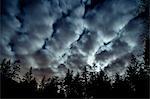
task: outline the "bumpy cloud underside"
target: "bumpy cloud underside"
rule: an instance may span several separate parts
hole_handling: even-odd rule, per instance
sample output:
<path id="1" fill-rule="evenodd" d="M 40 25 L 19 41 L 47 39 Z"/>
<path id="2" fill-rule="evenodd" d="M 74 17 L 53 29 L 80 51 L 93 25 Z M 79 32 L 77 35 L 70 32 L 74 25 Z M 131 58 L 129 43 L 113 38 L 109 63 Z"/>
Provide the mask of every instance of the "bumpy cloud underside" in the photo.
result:
<path id="1" fill-rule="evenodd" d="M 87 65 L 91 65 L 94 63 L 100 68 L 104 68 L 111 72 L 119 71 L 124 69 L 127 64 L 129 60 L 130 53 L 134 53 L 139 54 L 142 49 L 139 37 L 142 33 L 144 25 L 142 19 L 138 15 L 137 11 L 139 6 L 137 0 L 2 0 L 2 7 L 0 19 L 1 20 L 0 51 L 0 61 L 4 58 L 9 58 L 13 60 L 20 59 L 22 64 L 22 68 L 25 70 L 31 66 L 36 69 L 33 69 L 37 75 L 44 74 L 42 73 L 48 74 L 49 72 L 58 75 L 63 75 L 68 68 L 73 70 L 78 71 L 82 70 L 83 66 Z"/>

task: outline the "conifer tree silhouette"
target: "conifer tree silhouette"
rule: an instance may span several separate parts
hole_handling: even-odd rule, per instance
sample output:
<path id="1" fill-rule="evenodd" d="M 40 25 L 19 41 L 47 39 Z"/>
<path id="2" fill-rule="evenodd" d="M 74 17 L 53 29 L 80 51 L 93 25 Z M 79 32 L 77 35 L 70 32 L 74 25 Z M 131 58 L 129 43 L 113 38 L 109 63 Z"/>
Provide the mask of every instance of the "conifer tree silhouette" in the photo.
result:
<path id="1" fill-rule="evenodd" d="M 82 74 L 82 78 L 83 88 L 83 97 L 87 97 L 87 93 L 88 81 L 88 75 L 89 77 L 88 73 L 87 66 L 84 66 Z"/>
<path id="2" fill-rule="evenodd" d="M 149 47 L 150 49 L 149 42 L 150 44 L 150 39 L 149 35 L 147 35 L 144 40 L 144 53 L 143 54 L 144 58 L 143 56 L 144 62 L 144 66 L 145 64 L 144 69 L 147 70 L 147 71 L 150 75 L 150 65 L 149 67 L 150 63 L 150 60 L 149 62 L 150 56 L 149 49 L 150 51 Z"/>
<path id="3" fill-rule="evenodd" d="M 4 59 L 1 64 L 0 70 L 1 74 L 1 76 L 12 79 L 16 78 L 18 75 L 19 70 L 20 72 L 20 66 L 16 60 L 13 64 L 11 61 L 11 60 Z"/>
<path id="4" fill-rule="evenodd" d="M 73 71 L 70 71 L 69 68 L 67 74 L 66 72 L 66 77 L 64 78 L 65 92 L 66 97 L 68 97 L 72 98 L 72 94 L 73 90 L 72 86 L 73 78 Z"/>
<path id="5" fill-rule="evenodd" d="M 36 97 L 35 94 L 36 96 L 37 88 L 37 83 L 35 77 L 33 77 L 32 68 L 31 66 L 29 70 L 29 71 L 25 73 L 25 74 L 22 81 L 21 80 L 20 85 L 21 89 L 23 89 L 21 93 L 22 93 L 22 96 L 27 97 Z M 23 94 L 26 93 L 26 95 Z"/>
<path id="6" fill-rule="evenodd" d="M 148 72 L 144 67 L 145 67 L 145 63 L 144 65 L 140 62 L 138 61 L 134 55 L 132 55 L 131 59 L 131 63 L 128 67 L 126 71 L 127 72 L 126 79 L 130 84 L 132 89 L 134 90 L 134 97 L 138 97 L 143 98 L 149 97 L 149 79 L 150 81 L 149 77 Z"/>
<path id="7" fill-rule="evenodd" d="M 40 89 L 44 89 L 46 81 L 45 75 L 44 75 L 39 85 L 39 87 Z"/>
<path id="8" fill-rule="evenodd" d="M 111 89 L 110 79 L 108 77 L 106 73 L 102 70 L 101 69 L 99 73 L 97 73 L 97 86 L 96 91 L 97 89 L 96 93 L 97 92 L 96 96 L 97 98 L 100 97 L 107 97 L 112 96 L 108 93 L 110 93 Z"/>
<path id="9" fill-rule="evenodd" d="M 112 89 L 113 97 L 123 98 L 128 97 L 133 97 L 133 92 L 132 94 L 133 90 L 131 87 L 130 83 L 124 78 L 117 73 L 116 73 L 115 77 L 115 81 L 112 85 L 113 91 Z"/>
<path id="10" fill-rule="evenodd" d="M 33 80 L 32 67 L 30 67 L 29 71 L 26 73 L 25 74 L 23 80 L 24 81 L 28 82 L 29 83 Z"/>
<path id="11" fill-rule="evenodd" d="M 144 40 L 144 50 L 143 54 L 144 58 L 143 56 L 144 64 L 143 62 L 139 63 L 138 77 L 139 77 L 138 81 L 136 83 L 136 93 L 137 97 L 149 97 L 149 91 L 150 93 L 149 89 L 150 85 L 149 86 L 150 82 L 150 67 L 149 62 L 150 64 L 149 59 L 149 54 L 150 56 L 149 51 L 149 36 L 147 35 Z"/>
<path id="12" fill-rule="evenodd" d="M 47 97 L 56 98 L 58 97 L 58 91 L 57 93 L 58 89 L 58 77 L 51 77 L 51 79 L 50 77 L 45 85 L 45 87 L 43 91 L 43 97 Z"/>
<path id="13" fill-rule="evenodd" d="M 81 76 L 79 73 L 77 73 L 73 80 L 72 85 L 73 83 L 73 91 L 74 89 L 73 97 L 75 98 L 79 98 L 83 97 L 83 86 Z"/>
<path id="14" fill-rule="evenodd" d="M 16 61 L 14 62 L 9 61 L 11 60 L 4 59 L 0 65 L 0 70 L 1 76 L 0 74 L 1 82 L 1 87 L 2 93 L 2 97 L 14 97 L 17 93 L 17 91 L 14 91 L 16 90 L 14 89 L 19 87 L 17 81 L 16 83 L 15 79 L 18 79 L 18 73 L 20 69 L 19 65 L 20 66 L 18 63 L 20 63 Z"/>

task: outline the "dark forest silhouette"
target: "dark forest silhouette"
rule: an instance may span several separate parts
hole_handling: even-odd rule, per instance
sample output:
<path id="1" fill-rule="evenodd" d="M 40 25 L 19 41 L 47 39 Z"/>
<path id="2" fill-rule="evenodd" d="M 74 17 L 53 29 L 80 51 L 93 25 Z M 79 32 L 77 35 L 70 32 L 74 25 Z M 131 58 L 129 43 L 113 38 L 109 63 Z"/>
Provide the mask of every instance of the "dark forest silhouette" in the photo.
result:
<path id="1" fill-rule="evenodd" d="M 149 84 L 150 80 L 149 53 L 149 39 L 150 38 L 146 37 L 145 42 L 145 46 L 143 54 L 143 60 L 139 61 L 135 55 L 133 55 L 132 54 L 130 63 L 126 70 L 125 75 L 122 76 L 118 74 L 116 74 L 113 80 L 109 78 L 107 74 L 102 70 L 98 72 L 94 71 L 95 66 L 91 68 L 90 72 L 85 65 L 83 72 L 79 73 L 77 73 L 74 77 L 73 75 L 73 71 L 72 71 L 68 69 L 68 70 L 64 79 L 60 79 L 60 78 L 55 76 L 51 77 L 48 79 L 44 76 L 39 85 L 39 88 L 35 78 L 32 73 L 32 68 L 30 68 L 28 72 L 22 77 L 24 78 L 20 78 L 18 74 L 20 69 L 20 61 L 16 61 L 12 63 L 10 60 L 5 59 L 2 61 L 0 70 L 1 76 L 1 97 L 9 98 L 10 97 L 21 97 L 25 98 L 29 97 L 31 98 L 35 97 L 42 98 L 48 98 L 46 97 L 53 98 L 129 98 L 149 98 Z M 17 79 L 18 81 L 15 80 Z"/>

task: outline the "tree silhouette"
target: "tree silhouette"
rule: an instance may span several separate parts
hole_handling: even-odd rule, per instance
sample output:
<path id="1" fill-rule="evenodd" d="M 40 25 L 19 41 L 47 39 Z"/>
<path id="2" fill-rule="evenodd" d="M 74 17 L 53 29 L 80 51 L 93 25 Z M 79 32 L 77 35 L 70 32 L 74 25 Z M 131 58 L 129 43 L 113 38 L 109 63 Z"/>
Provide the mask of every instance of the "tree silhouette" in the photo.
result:
<path id="1" fill-rule="evenodd" d="M 16 88 L 18 88 L 18 84 L 15 80 L 19 79 L 18 78 L 18 73 L 20 69 L 19 61 L 11 62 L 10 60 L 4 59 L 0 65 L 0 70 L 1 76 L 0 74 L 1 82 L 1 87 L 2 93 L 2 97 L 14 97 L 17 93 L 16 91 L 12 91 Z"/>
<path id="2" fill-rule="evenodd" d="M 30 83 L 33 79 L 32 68 L 31 66 L 29 70 L 24 76 L 23 81 L 26 82 Z"/>
<path id="3" fill-rule="evenodd" d="M 147 72 L 143 67 L 140 67 L 138 73 L 138 77 L 139 75 L 138 80 L 135 84 L 136 92 L 136 96 L 139 97 L 143 98 L 144 97 L 149 97 L 149 91 L 150 85 L 149 87 L 150 81 L 150 77 Z"/>
<path id="4" fill-rule="evenodd" d="M 20 70 L 20 65 L 18 63 L 20 62 L 16 61 L 13 63 L 12 64 L 11 60 L 4 59 L 1 64 L 0 67 L 1 65 L 0 69 L 1 75 L 2 77 L 11 78 L 9 79 L 13 78 L 11 79 L 17 78 L 18 74 L 18 73 Z"/>
<path id="5" fill-rule="evenodd" d="M 149 79 L 150 81 L 149 77 L 148 72 L 144 67 L 145 67 L 145 64 L 142 63 L 137 61 L 136 57 L 133 55 L 132 55 L 131 59 L 131 63 L 127 69 L 126 73 L 127 71 L 126 80 L 131 84 L 131 88 L 133 88 L 135 92 L 133 93 L 135 93 L 134 96 L 137 97 L 142 97 L 140 98 L 146 97 L 150 97 L 148 96 L 149 94 Z"/>
<path id="6" fill-rule="evenodd" d="M 44 75 L 39 85 L 39 87 L 40 89 L 44 89 L 46 81 L 45 75 Z"/>
<path id="7" fill-rule="evenodd" d="M 58 90 L 58 95 L 57 93 L 58 98 L 65 98 L 65 91 L 64 80 L 59 80 L 58 87 L 59 87 Z"/>
<path id="8" fill-rule="evenodd" d="M 74 99 L 75 98 L 79 98 L 83 97 L 83 84 L 81 76 L 79 73 L 77 73 L 72 82 L 73 86 L 74 93 L 73 94 Z"/>
<path id="9" fill-rule="evenodd" d="M 45 87 L 43 91 L 43 97 L 52 97 L 50 98 L 58 97 L 58 91 L 57 93 L 58 89 L 58 77 L 52 77 L 51 79 L 50 77 L 45 85 Z"/>
<path id="10" fill-rule="evenodd" d="M 87 92 L 88 80 L 88 74 L 87 67 L 85 65 L 83 71 L 82 75 L 83 85 L 84 89 L 83 94 L 84 97 L 87 97 Z"/>
<path id="11" fill-rule="evenodd" d="M 143 54 L 144 58 L 143 56 L 144 62 L 144 66 L 145 64 L 144 69 L 147 70 L 147 71 L 150 75 L 150 65 L 149 67 L 150 64 L 149 57 L 150 59 L 149 55 L 150 57 L 149 49 L 150 51 L 149 47 L 150 47 L 149 45 L 150 39 L 148 34 L 145 38 L 144 43 L 144 53 Z"/>
<path id="12" fill-rule="evenodd" d="M 143 58 L 144 61 L 140 60 L 139 61 L 135 55 L 131 55 L 131 60 L 126 70 L 126 73 L 122 76 L 117 73 L 114 78 L 114 80 L 111 80 L 106 73 L 102 70 L 98 72 L 91 68 L 87 68 L 87 66 L 83 67 L 83 71 L 79 72 L 75 75 L 73 75 L 73 71 L 69 70 L 69 68 L 67 72 L 65 78 L 61 78 L 54 76 L 53 76 L 48 79 L 44 76 L 38 86 L 36 79 L 33 75 L 32 71 L 32 67 L 30 68 L 28 72 L 26 72 L 22 79 L 18 79 L 20 80 L 20 82 L 14 81 L 19 77 L 18 74 L 20 65 L 19 65 L 17 61 L 13 63 L 9 60 L 3 60 L 1 64 L 1 68 L 0 71 L 1 75 L 2 91 L 2 97 L 9 98 L 11 97 L 16 98 L 24 98 L 22 97 L 34 98 L 38 97 L 45 98 L 149 98 L 149 71 L 147 66 L 146 65 L 145 60 L 145 56 Z M 146 55 L 144 51 L 143 55 Z"/>
<path id="13" fill-rule="evenodd" d="M 123 98 L 124 97 L 133 97 L 133 90 L 129 82 L 125 79 L 123 78 L 125 77 L 120 76 L 117 72 L 115 76 L 115 81 L 112 86 L 113 90 L 112 93 L 113 91 L 113 97 Z"/>
<path id="14" fill-rule="evenodd" d="M 24 89 L 22 90 L 21 91 L 21 95 L 20 98 L 21 96 L 28 97 L 35 97 L 37 89 L 37 83 L 35 77 L 33 77 L 32 70 L 32 66 L 27 73 L 26 72 L 23 78 L 21 82 L 20 80 L 20 89 Z M 26 93 L 26 95 L 23 94 Z"/>
<path id="15" fill-rule="evenodd" d="M 111 87 L 110 80 L 107 75 L 103 70 L 100 70 L 99 74 L 98 72 L 97 75 L 97 84 L 96 82 L 97 86 L 96 91 L 96 95 L 97 99 L 99 97 L 110 97 L 111 96 L 110 91 L 111 91 Z"/>
<path id="16" fill-rule="evenodd" d="M 138 74 L 137 76 L 138 71 L 137 73 L 139 67 L 137 66 L 139 65 L 137 60 L 135 56 L 133 54 L 131 57 L 130 65 L 128 66 L 126 71 L 127 75 L 126 79 L 127 79 L 131 82 L 129 83 L 134 83 L 132 84 L 136 83 L 136 82 L 138 78 Z"/>
<path id="17" fill-rule="evenodd" d="M 73 76 L 73 71 L 70 71 L 69 68 L 67 74 L 66 72 L 66 77 L 64 78 L 65 92 L 66 97 L 72 97 L 73 87 L 72 89 Z"/>

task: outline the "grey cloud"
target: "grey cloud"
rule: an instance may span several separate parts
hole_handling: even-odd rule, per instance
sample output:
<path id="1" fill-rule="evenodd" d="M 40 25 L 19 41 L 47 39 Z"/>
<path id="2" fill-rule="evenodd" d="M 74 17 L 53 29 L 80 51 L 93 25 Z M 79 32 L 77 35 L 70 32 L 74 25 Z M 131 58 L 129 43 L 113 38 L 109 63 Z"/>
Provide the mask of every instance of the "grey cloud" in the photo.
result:
<path id="1" fill-rule="evenodd" d="M 37 80 L 41 80 L 45 75 L 46 79 L 47 79 L 53 75 L 54 75 L 53 69 L 52 71 L 51 68 L 34 68 L 33 71 L 34 76 L 36 76 Z"/>
<path id="2" fill-rule="evenodd" d="M 78 54 L 74 54 L 69 56 L 68 55 L 67 63 L 70 69 L 81 69 L 84 65 L 88 64 L 84 61 L 86 61 L 86 57 L 82 56 L 84 55 Z"/>
<path id="3" fill-rule="evenodd" d="M 14 44 L 14 50 L 16 54 L 21 55 L 26 55 L 31 54 L 40 49 L 42 46 L 44 42 L 45 41 L 37 38 L 35 38 L 27 35 L 23 35 L 19 36 L 17 34 L 14 38 L 14 40 L 12 41 Z"/>
<path id="4" fill-rule="evenodd" d="M 86 5 L 86 0 L 23 0 L 3 0 L 2 13 L 0 19 L 2 32 L 1 30 L 0 49 L 1 47 L 0 56 L 0 60 L 6 57 L 8 58 L 17 59 L 21 60 L 24 71 L 31 66 L 38 69 L 34 69 L 35 74 L 39 76 L 44 74 L 42 73 L 62 74 L 69 68 L 78 71 L 82 70 L 83 66 L 95 62 L 99 63 L 103 62 L 114 66 L 107 70 L 113 71 L 118 68 L 123 68 L 127 60 L 128 62 L 128 57 L 123 57 L 131 53 L 140 53 L 135 49 L 140 49 L 143 44 L 139 41 L 139 37 L 142 33 L 144 27 L 142 19 L 137 17 L 136 11 L 137 11 L 138 4 L 136 0 L 103 0 L 103 2 L 88 2 L 91 0 L 88 0 Z M 121 63 L 123 67 L 119 67 Z M 87 30 L 85 33 L 85 27 Z"/>
<path id="5" fill-rule="evenodd" d="M 113 51 L 114 49 L 113 53 L 117 54 L 121 54 L 128 53 L 129 49 L 128 43 L 126 43 L 126 42 L 119 39 L 117 40 L 116 40 L 112 46 Z"/>
<path id="6" fill-rule="evenodd" d="M 126 41 L 130 44 L 131 42 L 131 46 L 136 46 L 136 44 L 140 44 L 141 46 L 140 41 L 141 38 L 140 37 L 142 34 L 144 30 L 144 23 L 142 19 L 137 16 L 138 17 L 136 17 L 128 23 L 128 24 L 125 28 L 124 32 L 123 33 L 123 38 L 122 39 Z"/>
<path id="7" fill-rule="evenodd" d="M 88 54 L 92 53 L 90 52 L 93 51 L 93 50 L 98 43 L 98 34 L 93 32 L 89 32 L 87 33 L 82 37 L 84 38 L 80 38 L 82 39 L 78 42 L 76 43 L 80 43 L 78 45 L 81 50 L 82 48 L 82 51 L 87 53 Z"/>
<path id="8" fill-rule="evenodd" d="M 17 4 L 18 0 L 13 0 L 13 2 L 11 2 L 8 0 L 2 0 L 1 3 L 1 12 L 0 10 L 1 13 L 0 14 L 5 15 L 13 16 L 20 11 L 18 9 L 17 7 Z"/>
<path id="9" fill-rule="evenodd" d="M 113 53 L 112 53 L 108 51 L 105 50 L 101 52 L 100 53 L 95 55 L 96 56 L 96 60 L 99 61 L 99 60 L 104 61 L 108 59 L 108 58 L 112 56 Z"/>
<path id="10" fill-rule="evenodd" d="M 44 66 L 49 67 L 46 65 L 50 65 L 50 64 L 52 60 L 52 56 L 51 58 L 50 55 L 46 55 L 49 53 L 45 50 L 40 50 L 36 52 L 33 56 L 36 61 L 37 65 L 41 67 L 46 67 Z"/>
<path id="11" fill-rule="evenodd" d="M 63 53 L 65 49 L 69 48 L 70 44 L 72 44 L 72 42 L 73 42 L 78 38 L 78 34 L 76 34 L 75 30 L 76 32 L 76 28 L 77 29 L 75 24 L 70 21 L 72 20 L 68 19 L 62 19 L 64 20 L 60 20 L 58 23 L 57 29 L 55 33 L 54 33 L 52 38 L 48 41 L 47 47 L 53 54 L 53 51 L 56 55 L 58 54 L 62 55 L 60 54 Z"/>
<path id="12" fill-rule="evenodd" d="M 102 6 L 101 4 L 99 8 L 98 6 L 96 10 L 96 8 L 91 11 L 91 12 L 87 13 L 87 15 L 85 19 L 87 20 L 88 25 L 90 29 L 98 31 L 102 31 L 102 34 L 101 35 L 105 37 L 110 38 L 114 37 L 116 32 L 119 31 L 122 26 L 123 25 L 127 23 L 128 21 L 134 17 L 134 10 L 136 9 L 136 5 L 135 1 L 131 2 L 129 0 L 123 1 L 125 0 L 106 0 Z M 128 5 L 128 9 L 127 7 Z"/>
<path id="13" fill-rule="evenodd" d="M 115 75 L 115 73 L 125 73 L 122 71 L 126 70 L 126 67 L 128 63 L 129 65 L 131 54 L 132 53 L 127 53 L 129 54 L 123 55 L 123 56 L 118 58 L 114 60 L 109 64 L 107 64 L 109 65 L 105 67 L 104 70 L 110 74 Z"/>
<path id="14" fill-rule="evenodd" d="M 58 66 L 58 73 L 57 71 L 58 75 L 62 75 L 60 76 L 65 77 L 65 73 L 67 73 L 68 68 L 65 66 L 67 65 L 61 64 L 59 65 Z"/>
<path id="15" fill-rule="evenodd" d="M 122 73 L 123 71 L 124 69 L 125 71 L 125 62 L 122 60 L 117 60 L 117 59 L 114 61 L 106 67 L 105 66 L 105 71 L 109 73 L 110 74 L 111 72 L 114 76 L 115 73 Z"/>
<path id="16" fill-rule="evenodd" d="M 17 5 L 17 1 L 19 0 L 14 0 L 14 2 L 9 2 L 9 0 L 2 0 L 1 2 L 2 4 L 0 5 L 2 5 L 0 13 L 0 31 L 1 29 L 0 33 L 1 37 L 0 42 L 0 57 L 1 55 L 0 59 L 1 61 L 4 57 L 8 58 L 12 58 L 13 60 L 14 56 L 14 52 L 11 51 L 11 47 L 9 45 L 10 42 L 12 37 L 15 35 L 15 31 L 20 27 L 20 22 L 14 17 L 18 12 Z"/>
<path id="17" fill-rule="evenodd" d="M 127 53 L 130 53 L 128 52 L 130 49 L 130 45 L 129 47 L 127 42 L 126 44 L 126 42 L 119 39 L 115 39 L 117 40 L 113 41 L 113 44 L 111 46 L 111 50 L 107 50 L 101 51 L 101 52 L 96 54 L 95 57 L 96 55 L 96 60 L 99 61 L 99 60 L 102 61 L 107 61 L 107 59 L 114 57 L 114 56 L 119 57 Z"/>

